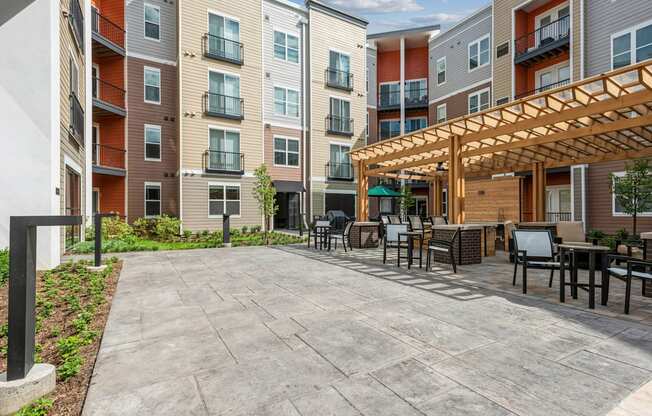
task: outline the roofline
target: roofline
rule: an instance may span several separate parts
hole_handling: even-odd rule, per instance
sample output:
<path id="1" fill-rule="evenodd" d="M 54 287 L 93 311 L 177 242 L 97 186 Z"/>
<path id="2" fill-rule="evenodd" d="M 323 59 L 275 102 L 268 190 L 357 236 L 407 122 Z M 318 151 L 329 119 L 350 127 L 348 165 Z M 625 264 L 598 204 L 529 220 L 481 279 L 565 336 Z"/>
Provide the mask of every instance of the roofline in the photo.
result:
<path id="1" fill-rule="evenodd" d="M 423 32 L 428 32 L 436 30 L 441 30 L 440 24 L 436 24 L 434 25 L 424 26 L 415 28 L 403 29 L 378 33 L 371 34 L 367 36 L 367 40 L 377 39 L 396 36 L 401 35 L 411 34 Z"/>
<path id="2" fill-rule="evenodd" d="M 305 14 L 307 13 L 307 9 L 303 6 L 292 2 L 288 0 L 263 0 L 272 3 L 276 3 L 282 6 L 284 6 L 294 10 L 301 13 Z"/>
<path id="3" fill-rule="evenodd" d="M 475 17 L 487 11 L 488 10 L 492 9 L 493 5 L 494 4 L 490 3 L 489 4 L 479 9 L 466 17 L 457 23 L 453 26 L 440 33 L 436 36 L 430 40 L 431 42 L 436 40 L 446 35 L 465 24 L 470 20 Z"/>
<path id="4" fill-rule="evenodd" d="M 328 12 L 336 17 L 342 18 L 346 20 L 349 20 L 358 25 L 366 28 L 369 22 L 363 18 L 359 17 L 348 12 L 342 10 L 331 5 L 326 4 L 320 0 L 306 0 L 305 5 L 307 9 L 314 7 L 323 11 Z"/>

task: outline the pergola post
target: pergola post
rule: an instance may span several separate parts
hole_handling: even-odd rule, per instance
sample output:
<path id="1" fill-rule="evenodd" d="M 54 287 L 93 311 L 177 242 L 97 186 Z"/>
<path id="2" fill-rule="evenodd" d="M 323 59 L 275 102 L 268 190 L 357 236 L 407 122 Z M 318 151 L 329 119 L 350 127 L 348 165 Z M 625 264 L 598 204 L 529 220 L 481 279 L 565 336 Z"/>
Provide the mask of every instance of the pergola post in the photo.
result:
<path id="1" fill-rule="evenodd" d="M 452 224 L 460 224 L 464 223 L 464 170 L 461 153 L 461 145 L 459 136 L 454 135 L 449 138 L 449 164 L 448 187 L 448 201 L 449 207 L 448 212 L 449 216 L 448 221 Z"/>
<path id="2" fill-rule="evenodd" d="M 434 216 L 442 216 L 442 181 L 440 177 L 436 177 L 434 180 L 430 181 L 429 185 L 429 215 Z"/>
<path id="3" fill-rule="evenodd" d="M 533 221 L 545 221 L 546 213 L 545 214 L 546 198 L 546 194 L 545 190 L 546 186 L 546 174 L 543 162 L 534 162 L 532 170 L 533 175 L 532 184 L 532 197 Z"/>
<path id="4" fill-rule="evenodd" d="M 358 171 L 357 192 L 357 212 L 356 219 L 359 221 L 368 221 L 369 210 L 368 189 L 368 178 L 366 174 L 366 170 L 367 168 L 363 160 L 358 161 L 358 166 L 357 173 Z"/>

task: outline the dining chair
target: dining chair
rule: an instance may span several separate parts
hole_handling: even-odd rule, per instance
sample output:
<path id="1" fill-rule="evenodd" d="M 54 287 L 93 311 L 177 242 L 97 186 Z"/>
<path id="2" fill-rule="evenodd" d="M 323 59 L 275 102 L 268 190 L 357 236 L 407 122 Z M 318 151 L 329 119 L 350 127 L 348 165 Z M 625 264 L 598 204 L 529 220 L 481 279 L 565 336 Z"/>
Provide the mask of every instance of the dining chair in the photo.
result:
<path id="1" fill-rule="evenodd" d="M 549 288 L 552 286 L 554 270 L 559 270 L 561 265 L 559 260 L 559 256 L 555 254 L 552 234 L 549 230 L 541 229 L 513 229 L 512 234 L 514 245 L 514 263 L 513 286 L 516 286 L 516 278 L 518 265 L 522 264 L 522 274 L 523 294 L 527 293 L 527 269 L 532 268 L 545 269 L 550 270 Z"/>

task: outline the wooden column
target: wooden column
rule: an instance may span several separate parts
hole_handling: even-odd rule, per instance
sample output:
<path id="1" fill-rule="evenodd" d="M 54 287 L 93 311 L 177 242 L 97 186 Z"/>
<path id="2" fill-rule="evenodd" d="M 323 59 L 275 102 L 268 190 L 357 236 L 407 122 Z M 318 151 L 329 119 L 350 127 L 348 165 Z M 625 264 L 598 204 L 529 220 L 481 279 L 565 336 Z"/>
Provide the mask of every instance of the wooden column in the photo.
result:
<path id="1" fill-rule="evenodd" d="M 356 221 L 368 221 L 369 210 L 368 189 L 368 178 L 366 175 L 366 170 L 367 168 L 364 161 L 358 161 L 357 177 L 357 210 Z"/>
<path id="2" fill-rule="evenodd" d="M 442 180 L 439 176 L 429 183 L 429 210 L 428 214 L 432 216 L 442 216 Z"/>
<path id="3" fill-rule="evenodd" d="M 448 221 L 452 224 L 464 224 L 464 167 L 462 161 L 460 140 L 459 136 L 451 136 L 449 146 L 449 163 L 448 186 Z"/>
<path id="4" fill-rule="evenodd" d="M 532 195 L 533 201 L 532 199 L 533 221 L 545 221 L 546 215 L 545 211 L 546 201 L 546 194 L 545 190 L 546 186 L 546 174 L 543 162 L 537 162 L 533 164 Z"/>

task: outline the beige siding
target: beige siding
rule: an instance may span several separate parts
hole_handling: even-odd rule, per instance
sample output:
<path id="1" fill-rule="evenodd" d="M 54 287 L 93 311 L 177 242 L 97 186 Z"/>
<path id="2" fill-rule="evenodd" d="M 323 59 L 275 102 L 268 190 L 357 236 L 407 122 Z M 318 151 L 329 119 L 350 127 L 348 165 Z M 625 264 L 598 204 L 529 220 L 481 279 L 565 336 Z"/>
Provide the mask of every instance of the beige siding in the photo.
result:
<path id="1" fill-rule="evenodd" d="M 326 192 L 340 193 L 350 193 L 356 190 L 356 184 L 352 183 L 334 183 L 314 182 L 312 188 L 311 197 L 313 201 L 313 210 L 312 215 L 325 215 L 325 196 Z"/>

